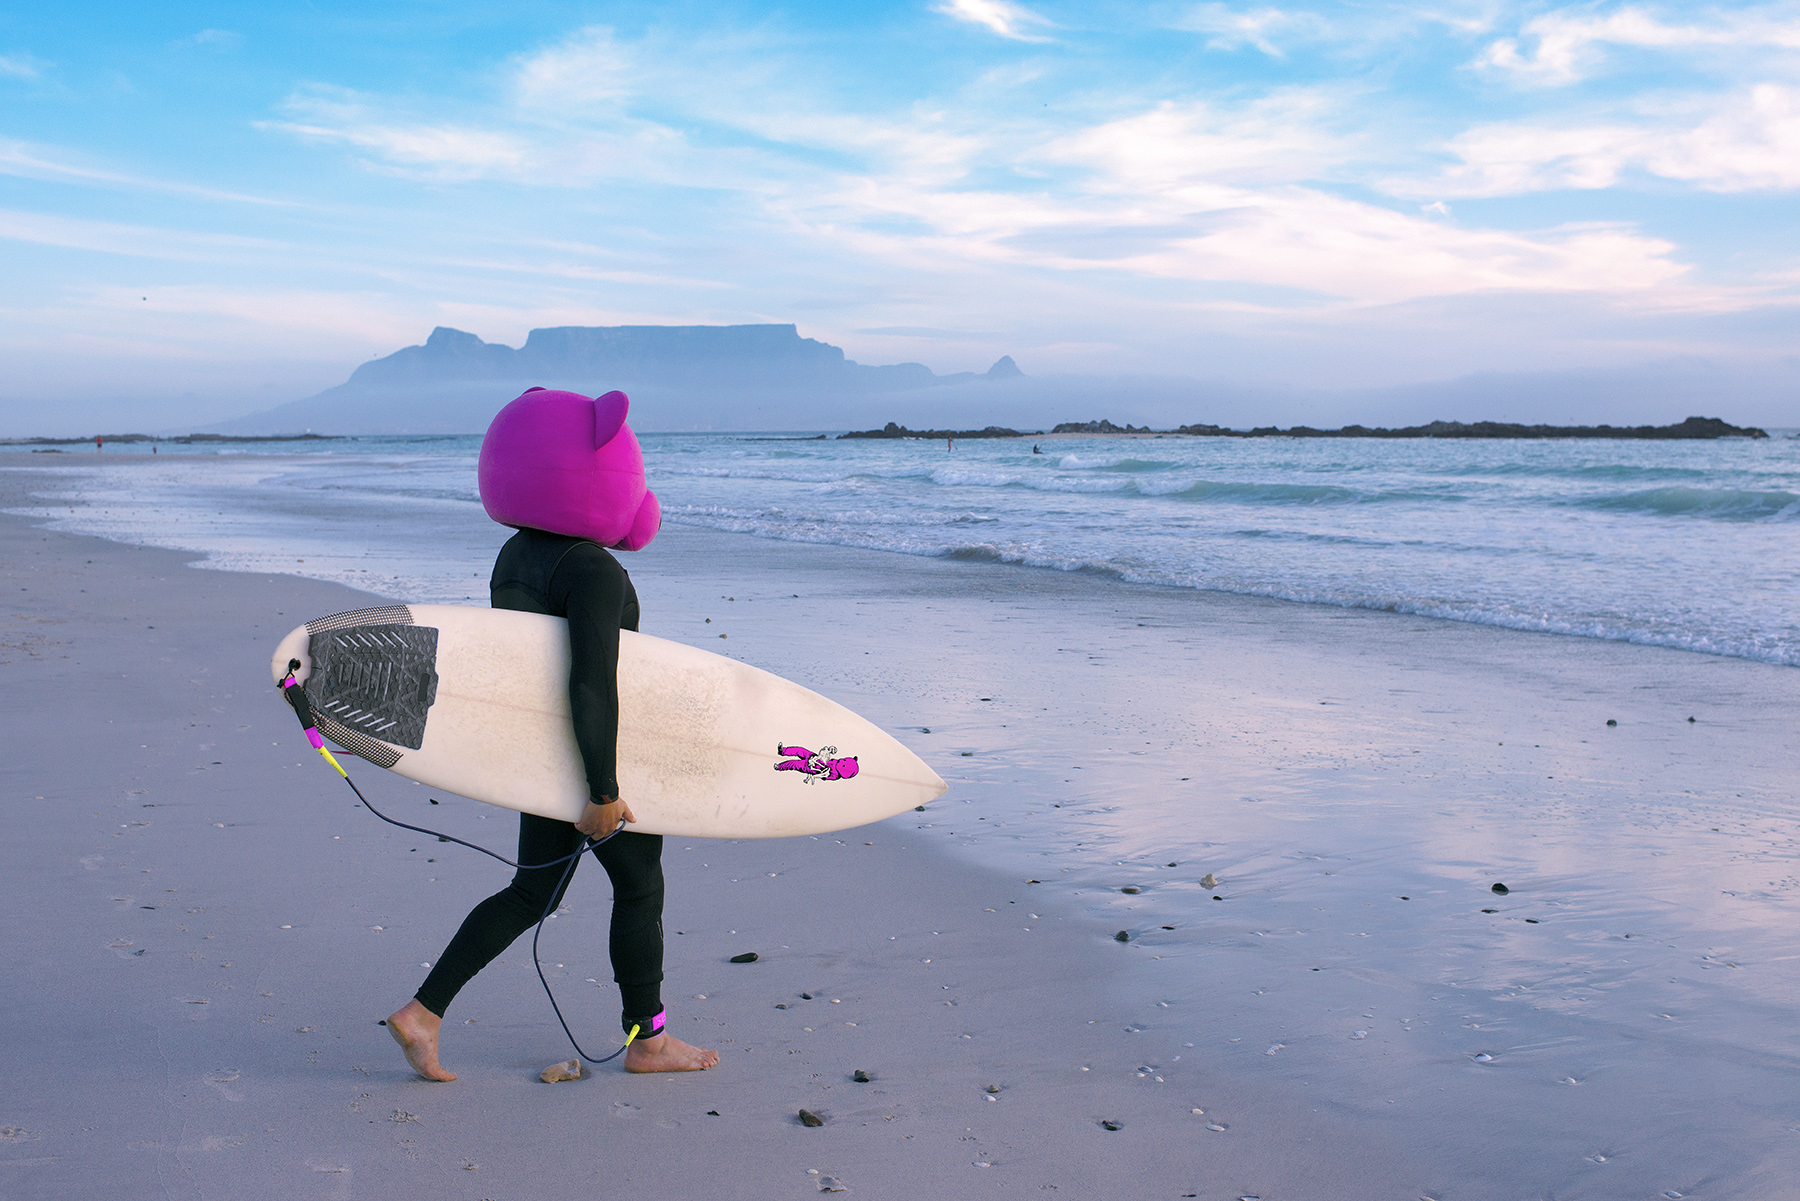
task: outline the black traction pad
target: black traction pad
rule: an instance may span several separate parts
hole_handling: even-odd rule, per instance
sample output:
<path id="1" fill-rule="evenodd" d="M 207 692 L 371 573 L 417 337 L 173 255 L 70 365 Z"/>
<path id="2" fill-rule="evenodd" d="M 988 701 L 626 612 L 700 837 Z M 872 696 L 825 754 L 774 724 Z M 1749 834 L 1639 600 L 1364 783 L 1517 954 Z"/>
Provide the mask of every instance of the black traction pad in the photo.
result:
<path id="1" fill-rule="evenodd" d="M 398 761 L 398 754 L 369 740 L 415 749 L 421 748 L 428 711 L 435 700 L 438 678 L 435 668 L 438 629 L 414 625 L 404 607 L 397 607 L 406 624 L 333 624 L 340 619 L 362 615 L 391 617 L 395 610 L 367 610 L 309 624 L 311 668 L 305 688 L 323 732 L 348 750 L 385 768 Z"/>

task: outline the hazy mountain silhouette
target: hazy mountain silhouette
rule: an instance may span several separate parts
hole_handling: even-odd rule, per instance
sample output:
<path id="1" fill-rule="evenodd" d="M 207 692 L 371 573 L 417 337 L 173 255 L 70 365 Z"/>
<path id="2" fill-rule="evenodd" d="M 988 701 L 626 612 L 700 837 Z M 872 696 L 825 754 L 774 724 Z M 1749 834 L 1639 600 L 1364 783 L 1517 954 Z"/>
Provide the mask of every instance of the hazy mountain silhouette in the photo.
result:
<path id="1" fill-rule="evenodd" d="M 746 413 L 773 405 L 825 415 L 847 402 L 877 395 L 1026 378 L 1009 355 L 985 372 L 938 375 L 920 363 L 874 366 L 857 364 L 836 346 L 799 336 L 795 324 L 722 326 L 563 327 L 532 330 L 521 348 L 487 343 L 473 334 L 445 327 L 435 328 L 426 342 L 358 366 L 346 382 L 311 397 L 214 427 L 223 432 L 480 433 L 502 405 L 530 386 L 561 387 L 591 395 L 620 388 L 633 397 L 634 423 L 645 429 L 676 428 L 701 420 L 713 425 L 721 408 Z"/>

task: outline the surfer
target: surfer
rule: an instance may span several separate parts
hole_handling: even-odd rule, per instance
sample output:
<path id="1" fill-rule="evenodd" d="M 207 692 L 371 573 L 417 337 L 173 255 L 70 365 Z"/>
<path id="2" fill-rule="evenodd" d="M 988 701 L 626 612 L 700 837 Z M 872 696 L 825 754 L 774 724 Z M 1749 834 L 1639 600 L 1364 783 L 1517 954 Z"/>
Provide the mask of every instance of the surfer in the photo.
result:
<path id="1" fill-rule="evenodd" d="M 641 453 L 625 421 L 626 397 L 616 391 L 598 400 L 535 388 L 506 407 L 491 425 L 481 452 L 481 494 L 490 516 L 519 530 L 501 549 L 490 582 L 492 606 L 567 618 L 571 652 L 570 707 L 591 798 L 575 823 L 521 813 L 517 860 L 522 865 L 550 864 L 579 850 L 586 838 L 605 840 L 592 851 L 612 881 L 614 895 L 609 950 L 622 1002 L 622 1029 L 640 1031 L 624 1053 L 629 1072 L 701 1071 L 718 1063 L 716 1051 L 691 1046 L 664 1030 L 661 836 L 621 829 L 635 819 L 616 782 L 617 670 L 621 629 L 637 630 L 640 604 L 628 574 L 602 544 L 636 550 L 653 538 L 661 517 L 653 495 L 645 489 Z M 464 984 L 560 903 L 568 872 L 561 865 L 519 868 L 509 886 L 474 907 L 413 998 L 386 1021 L 414 1070 L 431 1081 L 457 1078 L 439 1062 L 438 1045 L 442 1016 Z"/>

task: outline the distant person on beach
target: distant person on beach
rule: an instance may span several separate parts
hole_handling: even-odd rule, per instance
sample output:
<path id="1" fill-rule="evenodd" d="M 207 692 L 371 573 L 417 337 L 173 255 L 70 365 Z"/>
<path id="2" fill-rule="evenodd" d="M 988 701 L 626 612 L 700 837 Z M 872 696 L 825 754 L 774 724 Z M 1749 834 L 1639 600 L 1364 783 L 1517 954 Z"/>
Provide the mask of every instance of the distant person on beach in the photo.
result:
<path id="1" fill-rule="evenodd" d="M 95 440 L 96 446 L 96 453 L 100 453 L 103 448 L 103 436 L 96 436 Z"/>
<path id="2" fill-rule="evenodd" d="M 947 441 L 947 451 L 953 452 L 954 448 L 954 439 L 950 437 Z"/>
<path id="3" fill-rule="evenodd" d="M 509 887 L 480 903 L 469 914 L 413 998 L 386 1021 L 416 1072 L 433 1081 L 456 1079 L 438 1060 L 442 1017 L 462 986 L 560 903 L 570 856 L 590 840 L 613 885 L 609 951 L 622 1002 L 622 1029 L 640 1031 L 625 1053 L 625 1071 L 644 1072 L 705 1070 L 719 1062 L 717 1052 L 691 1046 L 667 1033 L 659 988 L 664 976 L 662 837 L 621 829 L 635 819 L 616 782 L 619 631 L 639 627 L 639 599 L 626 571 L 605 547 L 637 550 L 654 538 L 661 521 L 656 498 L 645 488 L 641 451 L 625 420 L 626 395 L 615 391 L 595 400 L 572 393 L 532 389 L 502 410 L 487 432 L 480 454 L 479 478 L 481 497 L 490 517 L 519 531 L 501 548 L 490 582 L 492 607 L 567 618 L 571 653 L 570 707 L 591 798 L 575 823 L 521 813 L 516 873 Z"/>

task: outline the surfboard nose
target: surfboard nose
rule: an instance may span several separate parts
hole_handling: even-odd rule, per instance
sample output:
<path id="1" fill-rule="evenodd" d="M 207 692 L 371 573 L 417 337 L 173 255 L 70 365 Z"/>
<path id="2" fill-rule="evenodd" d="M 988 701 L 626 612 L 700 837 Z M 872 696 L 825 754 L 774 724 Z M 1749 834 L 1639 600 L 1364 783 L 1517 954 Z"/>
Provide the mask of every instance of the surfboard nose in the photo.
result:
<path id="1" fill-rule="evenodd" d="M 299 626 L 286 635 L 278 645 L 271 659 L 272 679 L 278 684 L 286 677 L 293 661 L 298 660 L 300 665 L 294 672 L 296 681 L 304 685 L 312 669 L 309 646 L 310 640 L 306 626 Z"/>

